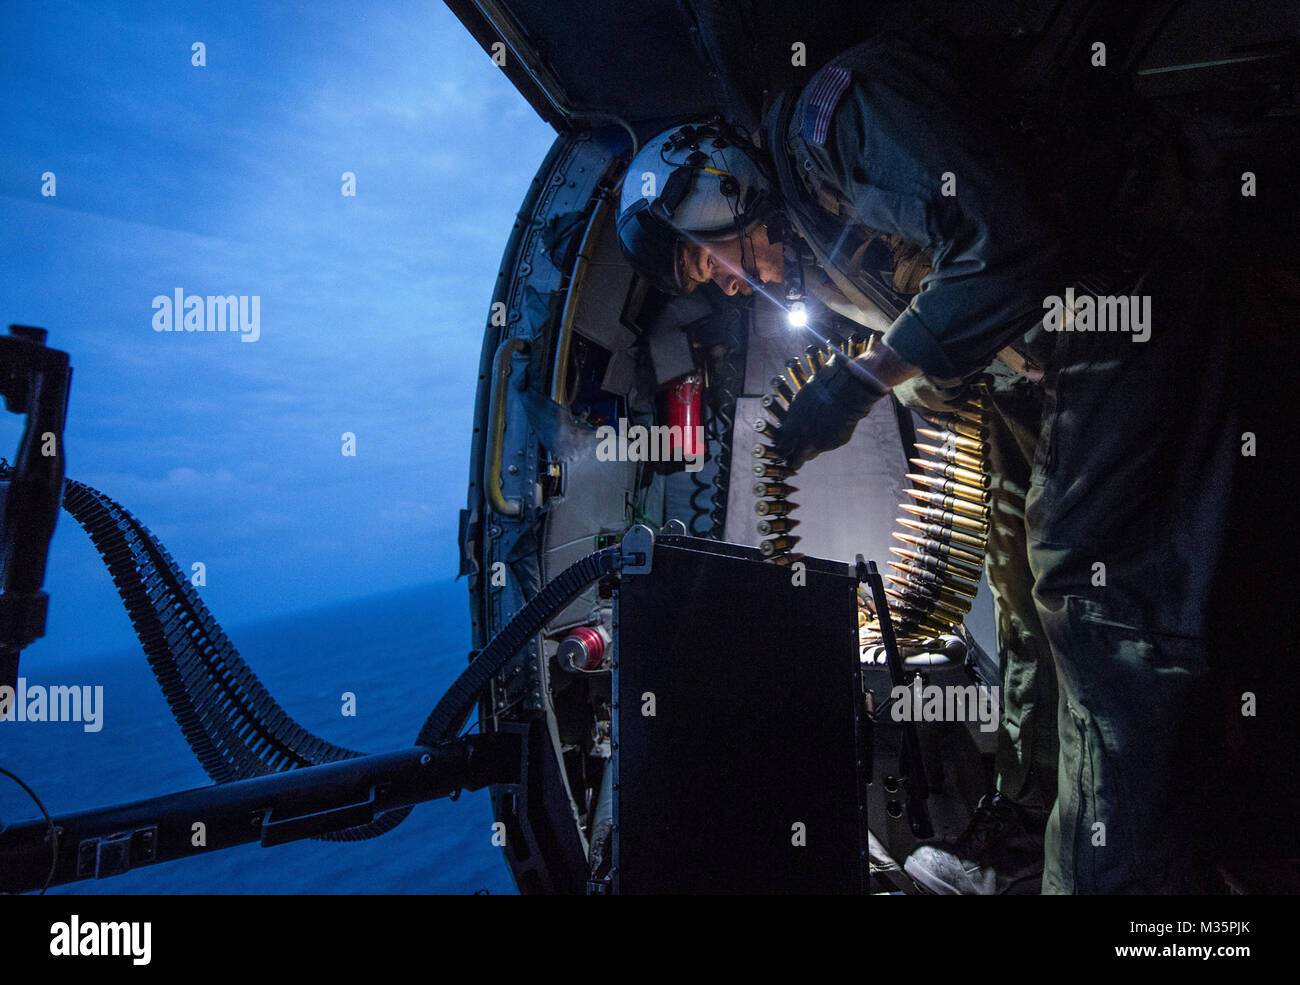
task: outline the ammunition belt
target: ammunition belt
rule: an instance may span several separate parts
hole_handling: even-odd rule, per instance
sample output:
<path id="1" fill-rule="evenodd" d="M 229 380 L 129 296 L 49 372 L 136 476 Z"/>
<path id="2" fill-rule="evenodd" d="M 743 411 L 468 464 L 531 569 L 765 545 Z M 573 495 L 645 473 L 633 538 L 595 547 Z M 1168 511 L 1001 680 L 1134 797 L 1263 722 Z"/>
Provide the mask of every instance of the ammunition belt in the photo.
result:
<path id="1" fill-rule="evenodd" d="M 890 619 L 899 641 L 918 642 L 953 630 L 969 611 L 981 578 L 990 514 L 990 469 L 987 444 L 986 394 L 981 384 L 962 406 L 948 414 L 922 414 L 932 426 L 917 432 L 929 442 L 917 442 L 916 449 L 923 457 L 909 459 L 919 470 L 907 476 L 915 487 L 905 492 L 916 501 L 900 504 L 904 513 L 893 536 L 905 546 L 890 549 L 899 559 L 889 563 L 895 573 L 889 577 Z M 788 497 L 799 490 L 790 483 L 797 475 L 767 442 L 754 445 L 756 510 L 761 554 L 771 563 L 788 565 L 801 556 L 793 550 L 800 539 L 793 531 L 800 524 L 794 515 L 798 505 Z M 833 358 L 855 358 L 868 352 L 874 338 L 855 335 L 837 345 L 814 345 L 787 363 L 787 372 L 771 380 L 772 391 L 762 398 L 762 407 L 772 419 L 759 418 L 754 425 L 757 434 L 772 440 L 795 394 Z M 858 616 L 863 644 L 880 642 L 880 624 L 865 599 Z"/>
<path id="2" fill-rule="evenodd" d="M 113 499 L 77 481 L 66 480 L 62 506 L 85 529 L 107 567 L 171 711 L 201 765 L 214 782 L 224 783 L 363 755 L 317 737 L 288 716 L 239 655 L 170 554 L 144 525 Z M 367 824 L 318 836 L 326 841 L 356 841 L 382 834 L 396 826 L 409 813 L 410 807 L 386 812 Z M 0 470 L 0 482 L 9 479 L 9 470 Z"/>

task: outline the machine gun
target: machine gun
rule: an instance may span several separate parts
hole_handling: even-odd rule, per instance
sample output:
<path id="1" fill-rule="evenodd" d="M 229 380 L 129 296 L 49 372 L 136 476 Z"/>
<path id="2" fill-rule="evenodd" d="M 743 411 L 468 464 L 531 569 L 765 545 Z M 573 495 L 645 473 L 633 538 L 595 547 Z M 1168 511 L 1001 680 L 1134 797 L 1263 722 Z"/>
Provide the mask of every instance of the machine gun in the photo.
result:
<path id="1" fill-rule="evenodd" d="M 21 650 L 44 635 L 49 596 L 42 590 L 49 546 L 60 507 L 65 469 L 63 436 L 71 374 L 67 353 L 47 347 L 45 329 L 10 324 L 8 337 L 0 337 L 0 388 L 7 410 L 25 415 L 25 426 L 8 483 L 0 487 L 0 499 L 3 503 L 3 523 L 0 527 L 0 686 L 15 686 Z"/>

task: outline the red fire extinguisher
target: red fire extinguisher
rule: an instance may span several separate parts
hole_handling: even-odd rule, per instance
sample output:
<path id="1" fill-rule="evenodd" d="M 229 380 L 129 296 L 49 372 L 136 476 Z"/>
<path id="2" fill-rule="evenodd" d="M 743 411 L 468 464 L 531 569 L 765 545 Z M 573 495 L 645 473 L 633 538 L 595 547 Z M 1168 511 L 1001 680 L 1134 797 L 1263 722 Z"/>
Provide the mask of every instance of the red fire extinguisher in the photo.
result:
<path id="1" fill-rule="evenodd" d="M 665 404 L 663 417 L 670 428 L 681 429 L 670 432 L 673 451 L 680 447 L 684 458 L 691 458 L 702 454 L 702 427 L 701 400 L 702 380 L 699 373 L 691 373 L 675 379 L 662 391 Z"/>

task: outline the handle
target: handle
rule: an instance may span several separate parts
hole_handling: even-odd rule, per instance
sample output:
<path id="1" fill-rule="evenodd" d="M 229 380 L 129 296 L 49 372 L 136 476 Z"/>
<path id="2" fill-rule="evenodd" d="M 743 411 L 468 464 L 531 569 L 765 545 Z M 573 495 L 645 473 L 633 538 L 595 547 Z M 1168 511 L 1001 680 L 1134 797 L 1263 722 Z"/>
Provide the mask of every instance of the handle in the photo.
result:
<path id="1" fill-rule="evenodd" d="M 503 448 L 502 447 L 505 427 L 505 385 L 509 377 L 511 357 L 517 352 L 525 351 L 529 343 L 525 339 L 514 337 L 502 342 L 494 357 L 489 416 L 488 444 L 483 482 L 488 505 L 495 513 L 510 517 L 518 517 L 523 513 L 522 501 L 506 500 L 501 490 Z"/>
<path id="2" fill-rule="evenodd" d="M 278 820 L 272 820 L 273 809 L 266 810 L 261 825 L 261 847 L 270 847 L 296 840 L 367 824 L 375 818 L 376 790 L 371 786 L 366 799 L 347 805 L 285 818 Z"/>

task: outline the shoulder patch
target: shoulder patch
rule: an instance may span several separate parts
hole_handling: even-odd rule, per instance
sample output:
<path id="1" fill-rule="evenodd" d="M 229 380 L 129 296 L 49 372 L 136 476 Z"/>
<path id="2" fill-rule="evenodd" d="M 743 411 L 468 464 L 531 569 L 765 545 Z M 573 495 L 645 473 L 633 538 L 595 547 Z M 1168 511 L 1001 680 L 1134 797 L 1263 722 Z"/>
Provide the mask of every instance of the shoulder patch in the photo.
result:
<path id="1" fill-rule="evenodd" d="M 802 123 L 801 134 L 806 141 L 821 146 L 826 140 L 832 116 L 851 79 L 851 72 L 838 65 L 832 64 L 825 67 L 813 82 Z"/>

